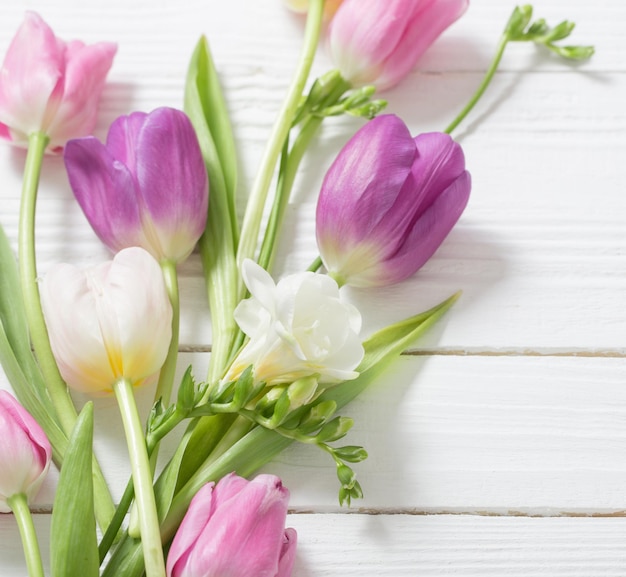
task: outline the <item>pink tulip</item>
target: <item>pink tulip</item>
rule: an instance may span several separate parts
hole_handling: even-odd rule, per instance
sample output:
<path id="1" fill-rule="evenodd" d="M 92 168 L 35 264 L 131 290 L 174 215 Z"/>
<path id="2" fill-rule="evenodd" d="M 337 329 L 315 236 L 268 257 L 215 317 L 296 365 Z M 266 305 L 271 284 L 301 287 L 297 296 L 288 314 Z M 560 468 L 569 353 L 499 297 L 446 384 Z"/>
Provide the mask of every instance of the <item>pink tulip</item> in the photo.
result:
<path id="1" fill-rule="evenodd" d="M 11 43 L 0 71 L 0 136 L 19 146 L 26 146 L 30 134 L 42 131 L 51 139 L 47 149 L 58 153 L 68 139 L 86 135 L 92 132 L 95 126 L 98 103 L 117 48 L 113 43 L 99 43 L 89 46 L 79 41 L 65 42 L 55 36 L 52 30 L 39 15 L 33 12 L 27 12 L 24 22 Z"/>
<path id="2" fill-rule="evenodd" d="M 417 61 L 442 32 L 463 14 L 467 8 L 470 0 L 344 0 L 331 23 L 329 33 L 329 44 L 333 60 L 345 79 L 357 86 L 373 84 L 380 90 L 390 88 L 407 76 Z"/>
<path id="3" fill-rule="evenodd" d="M 216 484 L 208 483 L 194 497 L 173 541 L 167 560 L 167 577 L 290 577 L 294 563 L 297 537 L 295 530 L 284 528 L 287 511 L 289 493 L 278 478 L 272 475 L 260 475 L 250 481 L 230 473 Z"/>
<path id="4" fill-rule="evenodd" d="M 401 119 L 393 115 L 381 115 L 370 121 L 355 134 L 342 150 L 326 174 L 319 197 L 316 216 L 316 235 L 322 261 L 329 272 L 339 283 L 361 287 L 380 286 L 400 282 L 415 273 L 435 252 L 460 217 L 469 199 L 471 184 L 462 149 L 449 135 L 435 132 L 412 136 Z"/>
<path id="5" fill-rule="evenodd" d="M 49 442 L 40 426 L 33 418 L 17 401 L 8 391 L 0 390 L 0 512 L 7 513 L 11 510 L 7 503 L 8 499 L 20 493 L 25 494 L 28 499 L 34 497 L 38 491 L 49 468 L 52 450 Z"/>

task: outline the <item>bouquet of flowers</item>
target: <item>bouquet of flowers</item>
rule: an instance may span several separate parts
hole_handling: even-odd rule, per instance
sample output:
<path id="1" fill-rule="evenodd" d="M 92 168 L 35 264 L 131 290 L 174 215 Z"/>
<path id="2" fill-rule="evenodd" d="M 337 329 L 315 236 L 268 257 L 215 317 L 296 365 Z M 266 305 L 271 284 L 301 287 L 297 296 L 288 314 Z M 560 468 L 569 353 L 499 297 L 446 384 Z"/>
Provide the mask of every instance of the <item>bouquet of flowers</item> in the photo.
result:
<path id="1" fill-rule="evenodd" d="M 317 446 L 336 464 L 340 504 L 347 505 L 364 494 L 353 466 L 368 457 L 364 447 L 340 443 L 354 423 L 339 413 L 450 308 L 459 295 L 448 296 L 438 306 L 361 338 L 361 315 L 341 287 L 379 287 L 404 281 L 422 267 L 444 241 L 468 203 L 471 183 L 461 146 L 450 136 L 487 89 L 509 42 L 532 42 L 570 59 L 588 59 L 594 48 L 559 44 L 575 26 L 567 20 L 551 28 L 543 19 L 533 20 L 530 5 L 514 8 L 484 79 L 464 109 L 443 131 L 414 135 L 397 115 L 382 113 L 387 103 L 376 95 L 398 85 L 437 37 L 467 10 L 468 0 L 291 0 L 290 8 L 307 13 L 301 56 L 240 219 L 236 199 L 238 173 L 235 142 L 218 73 L 206 37 L 199 40 L 187 70 L 183 110 L 163 107 L 149 112 L 132 112 L 113 121 L 104 143 L 93 136 L 99 99 L 116 52 L 115 44 L 59 40 L 38 14 L 29 12 L 8 50 L 0 74 L 0 137 L 27 149 L 20 209 L 17 262 L 6 234 L 0 229 L 0 361 L 17 399 L 0 390 L 0 507 L 17 517 L 30 577 L 45 575 L 28 507 L 53 461 L 61 469 L 52 515 L 51 575 L 182 577 L 217 576 L 290 576 L 295 559 L 296 531 L 285 528 L 289 492 L 275 475 L 252 475 L 293 442 Z M 327 169 L 315 212 L 317 249 L 308 270 L 273 279 L 272 269 L 291 192 L 301 161 L 325 119 L 345 114 L 363 118 L 363 124 Z M 93 230 L 114 255 L 111 260 L 86 270 L 60 263 L 39 280 L 35 248 L 37 190 L 47 154 L 63 154 L 70 187 Z M 213 341 L 208 375 L 196 375 L 189 366 L 180 383 L 175 382 L 179 345 L 180 305 L 177 268 L 199 246 L 211 317 Z M 114 503 L 93 450 L 93 403 L 77 410 L 69 390 L 95 395 L 114 394 L 119 405 L 131 462 L 128 485 L 119 503 Z M 337 68 L 310 82 L 311 65 L 323 34 Z M 133 389 L 155 385 L 154 404 L 146 423 L 138 415 Z M 177 449 L 157 468 L 160 442 L 181 425 Z"/>

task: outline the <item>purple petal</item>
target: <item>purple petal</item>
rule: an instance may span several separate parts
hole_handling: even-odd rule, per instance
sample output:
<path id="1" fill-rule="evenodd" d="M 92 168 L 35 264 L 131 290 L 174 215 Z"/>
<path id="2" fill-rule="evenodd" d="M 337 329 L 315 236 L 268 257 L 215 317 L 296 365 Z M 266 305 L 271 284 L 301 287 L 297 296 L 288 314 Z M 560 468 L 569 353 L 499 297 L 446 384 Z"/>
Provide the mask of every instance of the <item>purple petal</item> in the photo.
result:
<path id="1" fill-rule="evenodd" d="M 405 124 L 395 115 L 382 115 L 369 122 L 355 134 L 342 150 L 324 178 L 317 207 L 317 234 L 321 252 L 327 236 L 335 243 L 345 243 L 352 244 L 366 238 L 394 204 L 401 189 L 410 172 L 415 156 L 415 144 Z"/>
<path id="2" fill-rule="evenodd" d="M 114 159 L 104 145 L 93 136 L 69 141 L 65 149 L 64 158 L 70 184 L 79 204 L 97 235 L 108 247 L 115 251 L 125 247 L 141 244 L 141 220 L 136 198 L 135 186 L 132 175 L 124 165 Z"/>
<path id="3" fill-rule="evenodd" d="M 131 174 L 136 175 L 136 151 L 138 146 L 139 136 L 149 114 L 142 112 L 134 112 L 126 116 L 121 116 L 112 123 L 107 134 L 106 147 L 112 156 L 126 166 Z"/>
<path id="4" fill-rule="evenodd" d="M 166 255 L 171 258 L 182 259 L 189 253 L 205 229 L 208 207 L 208 182 L 206 169 L 195 132 L 188 118 L 183 112 L 169 108 L 159 108 L 148 115 L 138 137 L 136 159 L 136 175 L 140 198 L 158 231 L 158 239 Z M 181 252 L 185 254 L 168 254 L 173 252 Z"/>
<path id="5" fill-rule="evenodd" d="M 413 274 L 426 263 L 435 252 L 449 233 L 460 217 L 467 204 L 471 188 L 471 179 L 468 172 L 463 172 L 446 190 L 442 192 L 427 210 L 418 219 L 401 249 L 395 256 L 384 263 L 385 276 L 390 284 L 406 279 Z"/>

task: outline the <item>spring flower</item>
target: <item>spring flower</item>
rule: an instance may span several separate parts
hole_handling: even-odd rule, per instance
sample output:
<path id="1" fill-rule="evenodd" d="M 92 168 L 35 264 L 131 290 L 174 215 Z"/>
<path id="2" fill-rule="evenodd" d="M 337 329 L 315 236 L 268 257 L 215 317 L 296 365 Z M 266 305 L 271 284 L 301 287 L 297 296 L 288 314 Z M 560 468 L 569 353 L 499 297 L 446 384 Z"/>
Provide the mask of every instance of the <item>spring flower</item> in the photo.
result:
<path id="1" fill-rule="evenodd" d="M 188 118 L 183 112 L 170 108 L 160 108 L 148 114 L 139 112 L 119 118 L 111 125 L 105 145 L 92 136 L 68 142 L 64 155 L 69 180 L 75 195 L 87 218 L 101 240 L 114 251 L 131 246 L 140 246 L 148 251 L 158 260 L 167 259 L 177 263 L 184 260 L 191 252 L 205 228 L 208 205 L 208 182 L 206 170 L 195 132 Z"/>
<path id="2" fill-rule="evenodd" d="M 11 43 L 0 71 L 0 136 L 17 145 L 26 146 L 29 135 L 36 132 L 45 132 L 50 139 L 48 150 L 58 152 L 68 139 L 83 136 L 92 132 L 95 126 L 98 103 L 117 48 L 113 43 L 99 43 L 88 46 L 79 41 L 66 42 L 56 37 L 50 27 L 35 12 L 27 12 L 24 21 Z"/>
<path id="3" fill-rule="evenodd" d="M 252 297 L 241 302 L 235 310 L 235 318 L 242 331 L 249 337 L 249 341 L 239 353 L 225 377 L 226 381 L 236 379 L 248 366 L 253 365 L 255 379 L 270 384 L 289 383 L 307 376 L 318 375 L 320 383 L 335 383 L 355 378 L 359 374 L 354 371 L 363 357 L 363 348 L 358 336 L 361 324 L 361 316 L 357 309 L 341 299 L 337 283 L 329 276 L 307 272 L 298 273 L 283 278 L 276 285 L 267 272 L 251 260 L 245 260 L 241 274 Z"/>
<path id="4" fill-rule="evenodd" d="M 294 563 L 297 535 L 295 529 L 285 529 L 289 493 L 278 478 L 272 475 L 259 475 L 250 481 L 230 473 L 216 484 L 208 483 L 194 497 L 173 541 L 167 560 L 167 577 L 289 577 Z"/>
<path id="5" fill-rule="evenodd" d="M 344 0 L 331 23 L 329 31 L 329 45 L 332 59 L 346 80 L 357 86 L 373 84 L 380 90 L 390 88 L 402 80 L 411 70 L 421 56 L 439 36 L 442 32 L 463 14 L 470 0 Z"/>
<path id="6" fill-rule="evenodd" d="M 25 494 L 28 500 L 34 497 L 38 491 L 48 471 L 50 465 L 52 449 L 48 440 L 40 426 L 33 418 L 17 401 L 11 394 L 4 390 L 0 390 L 0 513 L 7 513 L 11 510 L 7 503 L 8 499 L 18 494 Z"/>
<path id="7" fill-rule="evenodd" d="M 113 260 L 84 271 L 68 264 L 60 264 L 50 270 L 41 285 L 41 299 L 52 348 L 61 374 L 69 386 L 79 391 L 95 393 L 111 391 L 114 383 L 123 378 L 137 385 L 145 383 L 159 371 L 165 359 L 171 337 L 172 312 L 159 265 L 145 250 L 137 247 L 123 250 L 116 255 Z"/>
<path id="8" fill-rule="evenodd" d="M 318 246 L 325 267 L 339 283 L 362 287 L 396 283 L 412 275 L 432 256 L 459 218 L 468 201 L 471 185 L 461 147 L 444 133 L 428 133 L 412 138 L 405 124 L 395 115 L 382 115 L 367 123 L 344 147 L 325 176 L 317 206 L 316 231 Z"/>

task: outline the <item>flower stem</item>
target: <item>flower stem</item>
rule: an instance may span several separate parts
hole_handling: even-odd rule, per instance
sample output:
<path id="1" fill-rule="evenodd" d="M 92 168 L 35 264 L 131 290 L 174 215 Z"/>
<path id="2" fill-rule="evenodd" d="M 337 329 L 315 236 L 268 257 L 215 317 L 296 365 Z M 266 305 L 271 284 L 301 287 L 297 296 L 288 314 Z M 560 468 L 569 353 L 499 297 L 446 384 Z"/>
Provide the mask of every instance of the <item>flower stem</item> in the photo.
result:
<path id="1" fill-rule="evenodd" d="M 449 134 L 460 124 L 473 108 L 482 96 L 489 85 L 498 67 L 510 38 L 509 32 L 505 30 L 500 39 L 493 59 L 480 85 L 470 100 L 455 119 L 449 125 L 443 132 Z"/>
<path id="2" fill-rule="evenodd" d="M 29 575 L 31 577 L 44 577 L 44 573 L 38 541 L 34 526 L 32 517 L 26 497 L 22 492 L 9 498 L 7 502 L 14 514 L 18 524 Z"/>
<path id="3" fill-rule="evenodd" d="M 30 135 L 27 157 L 25 162 L 20 211 L 18 241 L 20 283 L 32 345 L 45 381 L 47 391 L 56 412 L 55 419 L 68 437 L 71 433 L 77 418 L 77 414 L 66 385 L 60 373 L 51 349 L 49 338 L 41 306 L 37 277 L 35 242 L 35 216 L 39 183 L 44 153 L 49 141 L 48 136 L 40 131 Z M 96 514 L 101 528 L 105 531 L 114 513 L 114 506 L 111 496 L 99 465 L 94 457 L 94 495 Z"/>
<path id="4" fill-rule="evenodd" d="M 138 506 L 139 522 L 141 533 L 141 539 L 147 577 L 165 577 L 164 559 L 159 529 L 159 524 L 152 482 L 152 475 L 141 424 L 134 397 L 132 385 L 128 380 L 121 378 L 113 386 L 118 402 L 126 436 L 130 458 L 135 495 Z"/>
<path id="5" fill-rule="evenodd" d="M 324 0 L 310 0 L 303 47 L 296 73 L 271 134 L 261 162 L 260 168 L 252 188 L 244 217 L 237 257 L 238 268 L 246 258 L 254 258 L 256 250 L 262 215 L 274 170 L 289 131 L 310 71 L 319 39 L 322 22 Z M 241 285 L 240 291 L 244 290 Z"/>
<path id="6" fill-rule="evenodd" d="M 24 176 L 21 200 L 18 243 L 19 251 L 19 266 L 21 285 L 32 344 L 46 383 L 49 395 L 57 413 L 62 428 L 67 435 L 71 434 L 76 418 L 76 412 L 63 379 L 60 374 L 52 352 L 40 301 L 39 289 L 37 285 L 37 274 L 35 248 L 35 213 L 39 181 L 44 153 L 49 140 L 47 135 L 37 131 L 30 136 L 27 156 L 24 171 Z"/>
<path id="7" fill-rule="evenodd" d="M 170 260 L 165 260 L 160 263 L 165 284 L 173 311 L 172 324 L 172 336 L 166 359 L 161 369 L 155 395 L 155 402 L 160 398 L 166 407 L 169 405 L 175 374 L 179 340 L 180 316 L 180 304 L 178 278 L 176 268 L 176 264 Z"/>

